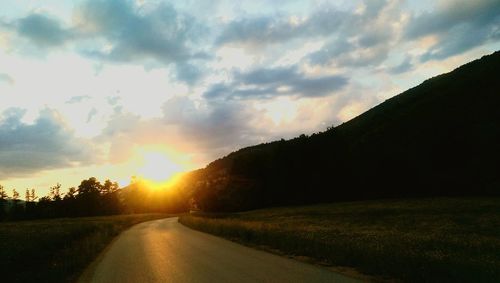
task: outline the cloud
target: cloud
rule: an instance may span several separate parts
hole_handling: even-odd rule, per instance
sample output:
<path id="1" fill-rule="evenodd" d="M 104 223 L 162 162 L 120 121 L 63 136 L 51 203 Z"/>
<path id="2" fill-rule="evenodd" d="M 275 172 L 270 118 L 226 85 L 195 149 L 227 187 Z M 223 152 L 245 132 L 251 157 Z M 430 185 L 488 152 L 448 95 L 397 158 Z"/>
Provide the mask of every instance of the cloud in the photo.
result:
<path id="1" fill-rule="evenodd" d="M 113 0 L 109 1 L 97 0 L 91 0 L 86 2 L 79 8 L 78 13 L 81 22 L 80 29 L 89 36 L 102 39 L 106 48 L 98 47 L 84 50 L 83 54 L 94 58 L 116 62 L 158 62 L 164 65 L 174 64 L 178 79 L 190 83 L 196 82 L 200 74 L 193 62 L 198 62 L 206 58 L 205 52 L 195 45 L 205 35 L 205 27 L 197 23 L 196 19 L 186 14 L 178 13 L 171 5 L 164 3 L 156 5 L 144 5 L 139 7 L 131 1 Z"/>
<path id="2" fill-rule="evenodd" d="M 458 0 L 453 1 L 441 1 L 441 5 L 438 6 L 436 10 L 424 13 L 413 18 L 407 28 L 405 36 L 408 38 L 417 38 L 432 34 L 446 33 L 452 28 L 460 24 L 464 24 L 477 26 L 488 25 L 495 21 L 499 17 L 500 11 L 500 3 L 495 0 L 478 0 L 474 1 Z"/>
<path id="3" fill-rule="evenodd" d="M 246 146 L 257 143 L 260 137 L 270 134 L 255 127 L 253 122 L 259 113 L 237 101 L 211 101 L 197 105 L 192 100 L 187 97 L 176 97 L 167 101 L 163 106 L 163 123 L 178 126 L 179 140 L 190 142 L 193 151 L 204 155 L 205 162 L 221 156 L 230 152 L 242 146 Z"/>
<path id="4" fill-rule="evenodd" d="M 108 160 L 113 163 L 125 162 L 132 155 L 134 148 L 149 145 L 165 145 L 180 153 L 184 153 L 191 158 L 194 164 L 201 165 L 241 147 L 257 143 L 264 136 L 269 136 L 269 132 L 255 128 L 254 120 L 260 113 L 237 101 L 195 101 L 191 98 L 186 96 L 176 96 L 166 101 L 162 106 L 163 114 L 161 118 L 144 119 L 130 113 L 115 113 L 100 136 L 95 138 L 94 143 L 110 143 Z"/>
<path id="5" fill-rule="evenodd" d="M 59 46 L 71 39 L 72 35 L 70 31 L 62 27 L 59 21 L 47 15 L 35 13 L 36 14 L 31 14 L 19 20 L 16 24 L 17 33 L 21 36 L 25 37 L 38 46 L 43 47 L 52 47 Z"/>
<path id="6" fill-rule="evenodd" d="M 413 63 L 411 62 L 411 58 L 409 57 L 407 57 L 399 64 L 391 68 L 388 69 L 389 73 L 394 74 L 399 74 L 407 72 L 413 69 L 414 67 Z"/>
<path id="7" fill-rule="evenodd" d="M 190 63 L 178 63 L 176 67 L 176 78 L 181 81 L 183 81 L 189 84 L 189 85 L 193 85 L 201 79 L 204 75 L 204 73 L 201 68 L 199 68 L 194 65 Z"/>
<path id="8" fill-rule="evenodd" d="M 17 46 L 22 52 L 6 53 L 9 58 L 20 57 L 24 62 L 34 58 L 21 58 L 31 51 L 51 52 L 64 46 L 64 50 L 33 64 L 19 66 L 19 70 L 4 69 L 20 81 L 43 83 L 36 74 L 28 78 L 21 69 L 46 64 L 60 69 L 77 68 L 66 56 L 82 56 L 82 86 L 75 85 L 75 93 L 71 95 L 71 87 L 62 87 L 55 83 L 37 95 L 36 103 L 62 106 L 60 99 L 67 103 L 61 111 L 78 129 L 80 134 L 93 133 L 91 143 L 111 149 L 106 159 L 114 163 L 129 157 L 131 147 L 154 142 L 185 148 L 184 152 L 210 156 L 207 161 L 239 147 L 273 139 L 282 135 L 326 128 L 325 123 L 337 123 L 350 118 L 378 102 L 377 97 L 385 97 L 433 73 L 420 63 L 427 60 L 438 60 L 500 38 L 498 1 L 485 0 L 471 1 L 443 1 L 420 14 L 412 14 L 412 4 L 399 0 L 358 1 L 340 4 L 329 1 L 314 1 L 305 5 L 267 4 L 260 10 L 244 9 L 247 4 L 157 1 L 113 0 L 81 0 L 74 10 L 71 24 L 50 15 L 32 11 L 53 10 L 43 8 L 29 11 L 18 19 L 0 19 L 0 28 L 7 30 L 6 36 L 0 36 L 0 46 Z M 16 167 L 19 172 L 31 172 L 86 161 L 76 150 L 86 151 L 86 141 L 77 139 L 53 111 L 45 110 L 33 124 L 24 124 L 22 112 L 5 112 L 0 124 L 0 141 L 5 145 L 8 138 L 31 131 L 41 134 L 39 152 L 43 148 L 73 149 L 65 162 L 58 156 L 53 160 L 32 154 L 38 161 L 31 170 L 28 165 Z M 14 142 L 2 148 L 2 158 L 16 147 Z M 0 74 L 0 84 L 13 82 L 11 76 Z M 53 131 L 59 143 L 42 134 Z M 423 51 L 421 41 L 430 46 L 435 38 L 438 43 Z M 39 145 L 27 138 L 16 141 L 29 143 L 34 147 Z M 398 76 L 413 69 L 416 76 Z M 128 80 L 137 82 L 131 87 L 122 86 Z M 459 59 L 468 60 L 470 55 Z"/>
<path id="9" fill-rule="evenodd" d="M 424 62 L 431 60 L 442 60 L 452 56 L 460 54 L 473 48 L 481 45 L 489 41 L 495 41 L 500 40 L 500 16 L 496 30 L 485 28 L 477 28 L 467 25 L 462 25 L 452 29 L 448 33 L 441 36 L 440 37 L 438 42 L 423 54 L 421 55 L 420 60 Z"/>
<path id="10" fill-rule="evenodd" d="M 130 1 L 103 1 L 97 0 L 86 2 L 81 9 L 81 14 L 82 20 L 86 22 L 93 34 L 104 37 L 109 42 L 111 46 L 109 50 L 105 51 L 94 50 L 93 53 L 107 59 L 115 61 L 130 61 L 150 57 L 166 63 L 174 62 L 179 60 L 184 61 L 189 57 L 189 52 L 185 45 L 186 37 L 186 32 L 189 28 L 189 23 L 185 22 L 185 19 L 181 18 L 171 6 L 163 5 L 157 10 L 142 16 Z"/>
<path id="11" fill-rule="evenodd" d="M 92 108 L 89 112 L 87 116 L 87 118 L 86 122 L 89 123 L 91 122 L 94 116 L 98 114 L 98 110 L 94 107 L 95 108 Z"/>
<path id="12" fill-rule="evenodd" d="M 232 84 L 215 84 L 204 93 L 204 97 L 208 99 L 225 98 L 223 99 L 246 98 L 255 98 L 264 99 L 279 96 L 318 97 L 328 95 L 343 88 L 347 84 L 348 80 L 346 77 L 338 75 L 330 75 L 315 77 L 308 76 L 298 71 L 297 67 L 279 67 L 275 68 L 263 68 L 244 73 L 236 72 Z"/>
<path id="13" fill-rule="evenodd" d="M 378 66 L 387 59 L 391 50 L 397 42 L 399 37 L 397 25 L 402 25 L 402 14 L 401 1 L 395 0 L 389 0 L 387 1 L 363 1 L 361 11 L 354 11 L 339 23 L 339 28 L 333 33 L 326 37 L 325 43 L 322 49 L 311 54 L 307 58 L 309 63 L 314 66 L 360 67 Z"/>
<path id="14" fill-rule="evenodd" d="M 12 85 L 15 82 L 13 78 L 7 74 L 3 73 L 0 73 L 0 83 L 7 83 Z"/>
<path id="15" fill-rule="evenodd" d="M 97 162 L 97 154 L 89 144 L 83 140 L 75 137 L 72 130 L 68 129 L 60 119 L 56 111 L 48 109 L 41 110 L 39 117 L 35 120 L 33 124 L 27 124 L 21 121 L 26 111 L 16 108 L 10 108 L 2 113 L 0 120 L 0 161 L 0 179 L 31 175 L 43 170 L 71 167 L 90 164 Z"/>
<path id="16" fill-rule="evenodd" d="M 333 58 L 339 57 L 345 54 L 348 54 L 348 52 L 355 49 L 355 45 L 349 42 L 345 39 L 340 39 L 334 38 L 336 39 L 331 40 L 325 44 L 322 49 L 311 54 L 308 57 L 309 62 L 313 65 L 319 65 L 324 66 L 330 64 Z"/>
<path id="17" fill-rule="evenodd" d="M 330 7 L 323 7 L 324 9 L 319 10 L 304 19 L 284 16 L 285 15 L 276 14 L 265 16 L 245 18 L 236 20 L 226 25 L 216 40 L 216 45 L 233 44 L 245 44 L 251 46 L 265 46 L 272 44 L 284 43 L 291 40 L 299 38 L 311 38 L 330 35 L 340 28 L 344 22 L 348 19 L 349 14 Z"/>
<path id="18" fill-rule="evenodd" d="M 139 5 L 137 1 L 127 0 L 86 0 L 74 9 L 73 26 L 66 28 L 59 19 L 43 13 L 31 13 L 20 19 L 10 22 L 0 22 L 0 26 L 15 32 L 18 36 L 29 39 L 35 46 L 44 48 L 42 51 L 62 46 L 69 42 L 73 43 L 76 51 L 85 56 L 97 60 L 118 63 L 126 63 L 143 64 L 146 68 L 172 67 L 173 76 L 178 80 L 193 84 L 203 77 L 203 64 L 209 58 L 208 27 L 202 24 L 198 23 L 197 19 L 186 13 L 180 13 L 171 4 L 163 2 L 147 3 Z"/>
<path id="19" fill-rule="evenodd" d="M 299 25 L 294 25 L 285 19 L 278 17 L 266 16 L 268 17 L 248 18 L 235 21 L 227 25 L 216 40 L 216 45 L 223 45 L 228 43 L 245 44 L 253 46 L 260 45 L 264 45 L 276 43 L 282 43 L 288 40 L 303 36 L 310 36 L 305 31 L 305 27 L 303 24 Z"/>
<path id="20" fill-rule="evenodd" d="M 89 100 L 91 97 L 87 95 L 83 95 L 85 96 L 75 96 L 71 97 L 68 101 L 66 101 L 67 104 L 71 104 L 80 103 L 84 101 Z"/>
<path id="21" fill-rule="evenodd" d="M 411 19 L 405 34 L 405 39 L 417 39 L 425 36 L 432 35 L 437 36 L 437 42 L 425 53 L 420 57 L 421 61 L 436 60 L 444 59 L 464 52 L 472 48 L 483 44 L 489 41 L 495 41 L 500 39 L 500 2 L 496 0 L 485 0 L 471 1 L 460 0 L 456 1 L 442 1 L 440 6 L 436 10 L 424 13 Z"/>
<path id="22" fill-rule="evenodd" d="M 233 44 L 238 44 L 250 50 L 264 50 L 268 47 L 278 45 L 285 49 L 293 48 L 294 44 L 299 41 L 303 45 L 304 41 L 320 40 L 325 42 L 321 50 L 308 55 L 307 59 L 310 65 L 351 67 L 377 65 L 384 61 L 387 57 L 392 43 L 397 36 L 395 25 L 399 24 L 401 16 L 401 1 L 394 0 L 388 1 L 382 0 L 380 1 L 363 1 L 361 11 L 344 11 L 327 4 L 322 4 L 314 11 L 305 17 L 296 17 L 288 15 L 273 14 L 266 16 L 240 19 L 229 23 L 223 30 L 216 41 L 216 45 Z"/>
<path id="23" fill-rule="evenodd" d="M 116 106 L 121 99 L 121 97 L 117 96 L 107 97 L 107 102 L 112 106 Z"/>

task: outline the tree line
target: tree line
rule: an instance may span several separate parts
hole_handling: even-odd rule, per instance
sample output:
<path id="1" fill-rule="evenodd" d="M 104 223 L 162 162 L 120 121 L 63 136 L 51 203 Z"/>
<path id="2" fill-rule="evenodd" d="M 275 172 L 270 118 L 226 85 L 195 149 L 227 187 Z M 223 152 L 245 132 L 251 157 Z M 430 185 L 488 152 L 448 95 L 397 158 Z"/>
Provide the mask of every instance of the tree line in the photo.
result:
<path id="1" fill-rule="evenodd" d="M 7 191 L 4 187 L 0 185 L 0 220 L 17 220 L 43 218 L 106 215 L 117 214 L 123 211 L 123 203 L 120 199 L 119 194 L 119 187 L 117 183 L 107 180 L 101 184 L 94 176 L 88 179 L 83 180 L 77 188 L 74 187 L 68 188 L 66 193 L 62 192 L 60 183 L 50 188 L 48 195 L 41 197 L 37 196 L 35 189 L 26 189 L 24 201 L 20 199 L 20 193 L 14 188 L 10 197 L 8 196 Z"/>
<path id="2" fill-rule="evenodd" d="M 167 192 L 160 190 L 153 192 L 139 180 L 122 189 L 116 182 L 106 180 L 102 183 L 94 177 L 82 180 L 78 187 L 70 187 L 64 194 L 59 183 L 50 188 L 47 196 L 38 197 L 35 189 L 26 189 L 24 201 L 20 199 L 20 193 L 14 188 L 9 196 L 7 189 L 0 185 L 0 221 L 25 220 L 42 218 L 73 217 L 109 215 L 128 213 L 160 212 L 164 213 L 185 211 L 187 207 L 184 198 L 174 190 Z"/>

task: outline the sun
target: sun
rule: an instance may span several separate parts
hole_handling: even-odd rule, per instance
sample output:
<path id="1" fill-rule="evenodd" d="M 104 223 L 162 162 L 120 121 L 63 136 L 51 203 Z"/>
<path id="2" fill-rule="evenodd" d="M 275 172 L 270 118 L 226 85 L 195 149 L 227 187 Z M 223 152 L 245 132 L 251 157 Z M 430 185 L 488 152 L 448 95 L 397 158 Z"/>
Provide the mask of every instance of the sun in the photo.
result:
<path id="1" fill-rule="evenodd" d="M 135 166 L 134 174 L 135 178 L 146 184 L 151 188 L 156 189 L 162 189 L 172 185 L 179 176 L 190 168 L 185 155 L 175 151 L 161 147 L 155 146 L 148 146 L 146 147 L 136 148 L 134 156 L 130 163 Z"/>
<path id="2" fill-rule="evenodd" d="M 146 152 L 143 156 L 144 163 L 142 167 L 138 169 L 138 174 L 144 178 L 156 182 L 165 182 L 172 178 L 175 174 L 180 173 L 182 169 L 181 165 L 176 163 L 171 159 L 164 153 L 160 152 Z"/>

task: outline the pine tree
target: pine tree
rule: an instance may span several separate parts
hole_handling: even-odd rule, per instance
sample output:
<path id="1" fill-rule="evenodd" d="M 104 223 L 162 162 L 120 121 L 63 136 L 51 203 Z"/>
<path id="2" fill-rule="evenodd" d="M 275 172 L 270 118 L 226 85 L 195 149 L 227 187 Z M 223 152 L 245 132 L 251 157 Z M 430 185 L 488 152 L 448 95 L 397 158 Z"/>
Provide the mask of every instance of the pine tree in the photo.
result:
<path id="1" fill-rule="evenodd" d="M 1 184 L 0 187 L 0 201 L 3 201 L 8 199 L 8 196 L 3 186 Z"/>
<path id="2" fill-rule="evenodd" d="M 20 197 L 19 193 L 14 189 L 13 188 L 13 193 L 12 200 L 15 202 L 19 201 L 19 197 Z"/>
<path id="3" fill-rule="evenodd" d="M 38 197 L 36 195 L 35 189 L 31 189 L 31 193 L 30 197 L 31 201 L 35 201 Z"/>
<path id="4" fill-rule="evenodd" d="M 58 201 L 62 200 L 61 194 L 60 192 L 61 184 L 58 183 L 56 186 L 50 188 L 50 197 L 52 201 Z"/>
<path id="5" fill-rule="evenodd" d="M 31 198 L 30 190 L 27 188 L 25 194 L 25 200 L 27 203 L 32 201 Z"/>
<path id="6" fill-rule="evenodd" d="M 6 216 L 6 207 L 7 203 L 6 201 L 8 198 L 8 196 L 3 186 L 1 184 L 0 187 L 0 221 L 4 219 Z"/>

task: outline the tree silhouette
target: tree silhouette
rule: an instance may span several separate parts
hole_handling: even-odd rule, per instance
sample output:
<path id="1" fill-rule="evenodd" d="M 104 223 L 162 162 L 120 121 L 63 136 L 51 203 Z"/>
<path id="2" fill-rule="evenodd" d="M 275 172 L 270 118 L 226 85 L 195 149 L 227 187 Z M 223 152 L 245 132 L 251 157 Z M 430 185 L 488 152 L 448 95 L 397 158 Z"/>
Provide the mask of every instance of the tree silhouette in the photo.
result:
<path id="1" fill-rule="evenodd" d="M 119 186 L 117 182 L 113 182 L 108 179 L 104 183 L 101 189 L 101 200 L 103 204 L 102 209 L 104 214 L 115 214 L 119 213 L 123 210 L 122 206 L 123 206 L 120 200 L 119 195 Z"/>
<path id="2" fill-rule="evenodd" d="M 103 186 L 101 184 L 94 176 L 90 178 L 82 181 L 77 190 L 78 194 L 76 198 L 77 202 L 77 211 L 78 215 L 97 215 L 102 213 L 101 201 L 100 199 Z"/>
<path id="3" fill-rule="evenodd" d="M 30 194 L 31 201 L 36 201 L 37 198 L 35 189 L 31 189 L 31 196 Z"/>
<path id="4" fill-rule="evenodd" d="M 58 183 L 56 186 L 50 187 L 50 197 L 52 201 L 61 201 L 62 199 L 60 191 L 61 186 L 62 185 Z"/>
<path id="5" fill-rule="evenodd" d="M 16 201 L 20 201 L 19 200 L 20 195 L 19 194 L 16 190 L 17 189 L 13 189 L 12 200 L 16 202 Z"/>
<path id="6" fill-rule="evenodd" d="M 6 192 L 4 187 L 1 184 L 0 186 L 0 200 L 7 200 L 8 198 L 8 196 Z"/>
<path id="7" fill-rule="evenodd" d="M 18 193 L 16 189 L 13 189 L 12 197 L 12 201 L 11 216 L 13 219 L 19 219 L 23 217 L 23 214 L 24 210 L 21 204 L 20 203 L 20 196 L 19 191 Z"/>
<path id="8" fill-rule="evenodd" d="M 25 201 L 27 202 L 31 202 L 31 197 L 30 190 L 28 189 L 26 189 L 25 196 Z"/>
<path id="9" fill-rule="evenodd" d="M 8 196 L 6 192 L 4 187 L 1 184 L 0 186 L 0 221 L 4 220 L 6 218 L 7 212 L 7 202 Z"/>
<path id="10" fill-rule="evenodd" d="M 36 215 L 36 206 L 35 202 L 36 198 L 35 191 L 36 190 L 32 189 L 31 190 L 27 188 L 25 194 L 25 208 L 24 217 L 30 219 L 35 217 Z"/>
<path id="11" fill-rule="evenodd" d="M 74 200 L 76 198 L 77 192 L 77 191 L 75 187 L 72 187 L 68 189 L 68 191 L 64 196 L 63 200 Z"/>

